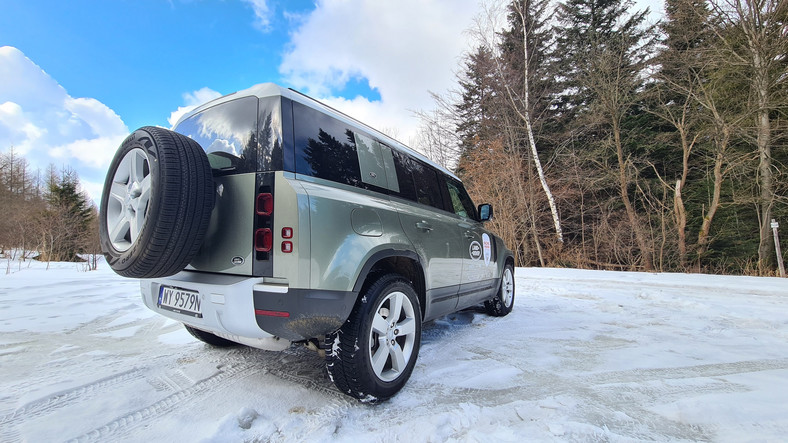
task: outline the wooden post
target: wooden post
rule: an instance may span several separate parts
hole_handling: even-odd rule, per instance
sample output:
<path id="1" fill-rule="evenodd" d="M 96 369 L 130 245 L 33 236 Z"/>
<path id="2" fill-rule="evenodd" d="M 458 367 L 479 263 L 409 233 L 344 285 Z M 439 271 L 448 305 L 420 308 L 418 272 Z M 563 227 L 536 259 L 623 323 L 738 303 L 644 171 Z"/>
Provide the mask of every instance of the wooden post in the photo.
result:
<path id="1" fill-rule="evenodd" d="M 780 277 L 786 277 L 786 274 L 782 255 L 780 245 L 778 233 L 778 229 L 779 225 L 773 218 L 771 221 L 771 227 L 773 231 L 774 240 L 775 244 L 775 250 L 779 267 Z"/>

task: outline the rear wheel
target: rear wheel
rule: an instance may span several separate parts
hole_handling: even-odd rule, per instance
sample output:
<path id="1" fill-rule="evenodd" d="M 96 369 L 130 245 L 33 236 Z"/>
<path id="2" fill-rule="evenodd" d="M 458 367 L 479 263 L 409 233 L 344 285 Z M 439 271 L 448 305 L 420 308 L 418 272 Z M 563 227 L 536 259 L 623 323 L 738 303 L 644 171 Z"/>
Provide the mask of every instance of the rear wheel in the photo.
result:
<path id="1" fill-rule="evenodd" d="M 421 314 L 418 299 L 412 286 L 399 275 L 389 274 L 378 279 L 364 292 L 354 308 L 349 319 L 339 331 L 328 338 L 329 349 L 326 356 L 328 373 L 335 384 L 342 392 L 364 401 L 375 402 L 387 399 L 394 395 L 405 385 L 411 374 L 418 355 L 421 335 Z"/>
<path id="2" fill-rule="evenodd" d="M 235 342 L 231 341 L 215 335 L 211 333 L 196 329 L 184 324 L 185 329 L 194 337 L 203 342 L 216 347 L 225 347 L 238 346 L 239 344 Z"/>
<path id="3" fill-rule="evenodd" d="M 498 292 L 494 298 L 485 302 L 485 307 L 489 315 L 496 316 L 504 316 L 510 313 L 513 307 L 515 294 L 515 286 L 513 274 L 513 267 L 511 263 L 507 263 L 504 269 L 501 280 L 501 284 Z"/>

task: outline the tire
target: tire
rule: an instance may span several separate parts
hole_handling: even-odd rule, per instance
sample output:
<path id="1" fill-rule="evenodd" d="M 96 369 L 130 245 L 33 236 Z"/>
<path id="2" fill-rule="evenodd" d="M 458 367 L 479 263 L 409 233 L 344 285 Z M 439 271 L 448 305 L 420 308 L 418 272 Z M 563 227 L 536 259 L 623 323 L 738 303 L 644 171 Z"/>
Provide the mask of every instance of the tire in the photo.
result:
<path id="1" fill-rule="evenodd" d="M 489 315 L 501 317 L 505 316 L 511 312 L 513 308 L 515 295 L 515 287 L 513 267 L 512 263 L 506 263 L 501 280 L 501 285 L 498 292 L 494 298 L 485 302 L 485 307 Z"/>
<path id="2" fill-rule="evenodd" d="M 418 299 L 412 285 L 397 274 L 388 274 L 378 279 L 362 293 L 349 318 L 338 332 L 327 337 L 326 365 L 329 375 L 339 390 L 364 402 L 375 403 L 392 397 L 405 385 L 411 374 L 418 356 L 421 336 L 421 312 Z"/>
<path id="3" fill-rule="evenodd" d="M 235 342 L 217 336 L 211 333 L 196 329 L 184 324 L 185 329 L 194 337 L 199 340 L 205 343 L 215 347 L 227 347 L 238 346 L 239 344 Z"/>
<path id="4" fill-rule="evenodd" d="M 99 221 L 100 241 L 103 252 L 111 268 L 120 275 L 133 278 L 152 278 L 168 276 L 181 271 L 197 253 L 206 232 L 214 202 L 211 168 L 206 155 L 197 142 L 180 134 L 159 127 L 144 127 L 137 130 L 124 140 L 115 155 L 104 184 Z"/>

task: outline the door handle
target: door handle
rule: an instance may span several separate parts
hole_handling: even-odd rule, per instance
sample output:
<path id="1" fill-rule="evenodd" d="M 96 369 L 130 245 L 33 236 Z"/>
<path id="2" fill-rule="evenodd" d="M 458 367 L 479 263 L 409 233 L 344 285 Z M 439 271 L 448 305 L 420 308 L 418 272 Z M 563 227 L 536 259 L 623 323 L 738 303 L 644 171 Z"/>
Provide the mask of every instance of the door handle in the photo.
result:
<path id="1" fill-rule="evenodd" d="M 470 240 L 471 240 L 475 239 L 475 235 L 470 231 L 466 231 L 465 233 L 465 237 Z"/>
<path id="2" fill-rule="evenodd" d="M 433 227 L 428 223 L 424 221 L 420 222 L 417 222 L 415 225 L 417 228 L 425 231 L 429 231 L 433 230 Z"/>

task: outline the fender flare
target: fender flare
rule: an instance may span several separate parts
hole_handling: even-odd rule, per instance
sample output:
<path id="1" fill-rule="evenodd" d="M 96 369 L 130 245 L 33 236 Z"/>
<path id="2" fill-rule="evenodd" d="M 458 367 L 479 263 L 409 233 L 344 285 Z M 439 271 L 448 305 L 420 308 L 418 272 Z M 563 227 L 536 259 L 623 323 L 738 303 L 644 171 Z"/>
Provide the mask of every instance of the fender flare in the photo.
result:
<path id="1" fill-rule="evenodd" d="M 401 257 L 410 259 L 419 264 L 422 279 L 425 279 L 424 271 L 420 257 L 414 251 L 406 250 L 387 249 L 379 251 L 370 256 L 367 260 L 359 273 L 353 288 L 353 292 L 359 294 L 371 271 L 376 264 L 382 260 L 389 258 Z"/>

